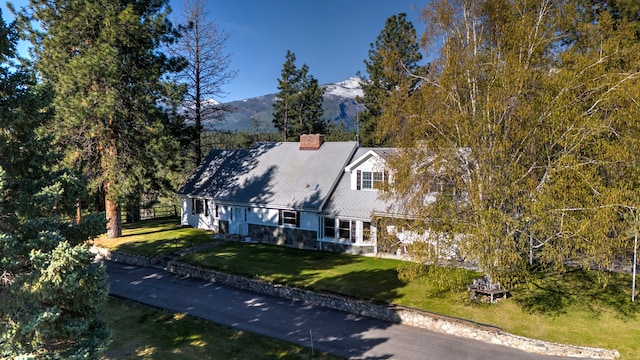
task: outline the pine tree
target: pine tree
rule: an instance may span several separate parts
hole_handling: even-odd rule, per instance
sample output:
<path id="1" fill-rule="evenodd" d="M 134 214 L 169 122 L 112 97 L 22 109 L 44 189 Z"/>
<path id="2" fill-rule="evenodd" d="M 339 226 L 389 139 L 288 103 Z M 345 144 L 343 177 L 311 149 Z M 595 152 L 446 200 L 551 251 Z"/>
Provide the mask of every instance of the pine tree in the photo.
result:
<path id="1" fill-rule="evenodd" d="M 83 196 L 84 185 L 78 177 L 60 167 L 62 156 L 52 151 L 50 131 L 53 117 L 50 106 L 52 95 L 50 88 L 36 85 L 32 74 L 14 62 L 10 62 L 16 41 L 15 32 L 0 20 L 0 154 L 0 275 L 0 358 L 99 358 L 106 347 L 109 333 L 100 312 L 108 296 L 104 266 L 92 264 L 93 256 L 84 242 L 104 231 L 104 214 L 88 216 L 82 222 L 73 224 L 62 220 L 74 216 L 76 198 Z"/>
<path id="2" fill-rule="evenodd" d="M 161 101 L 169 102 L 173 88 L 163 80 L 166 74 L 178 69 L 180 62 L 163 54 L 160 50 L 163 45 L 173 39 L 174 32 L 168 18 L 167 1 L 148 0 L 138 1 L 99 1 L 65 0 L 55 1 L 35 0 L 20 15 L 21 23 L 29 32 L 29 38 L 34 45 L 33 58 L 40 77 L 55 90 L 54 106 L 57 120 L 55 128 L 56 143 L 66 149 L 66 162 L 75 168 L 82 170 L 90 180 L 89 184 L 94 193 L 102 195 L 108 220 L 107 233 L 109 237 L 121 236 L 121 204 L 138 202 L 143 190 L 159 185 L 158 169 L 167 155 L 159 152 L 170 145 L 158 143 L 171 138 L 165 136 L 167 128 L 175 126 L 160 105 Z"/>
<path id="3" fill-rule="evenodd" d="M 179 26 L 181 36 L 172 49 L 176 54 L 184 57 L 189 63 L 179 75 L 179 79 L 187 86 L 186 98 L 187 97 L 186 117 L 194 123 L 193 141 L 195 165 L 199 165 L 202 160 L 202 144 L 203 120 L 223 120 L 225 113 L 234 110 L 228 105 L 219 103 L 213 104 L 208 101 L 215 97 L 224 95 L 222 87 L 228 83 L 237 76 L 237 71 L 228 70 L 230 63 L 230 56 L 223 52 L 229 37 L 226 33 L 220 30 L 215 22 L 207 21 L 206 1 L 200 0 L 187 1 L 184 4 L 183 20 L 186 24 Z"/>
<path id="4" fill-rule="evenodd" d="M 303 75 L 299 100 L 299 106 L 300 112 L 298 115 L 299 120 L 298 122 L 299 126 L 296 130 L 298 136 L 302 134 L 324 134 L 328 130 L 326 122 L 322 119 L 324 112 L 322 108 L 324 91 L 319 85 L 317 80 L 312 75 L 308 75 L 308 70 L 306 66 L 303 66 Z"/>
<path id="5" fill-rule="evenodd" d="M 278 130 L 283 132 L 284 141 L 290 141 L 290 139 L 298 137 L 302 134 L 312 132 L 323 133 L 327 130 L 326 123 L 322 120 L 323 112 L 322 107 L 324 90 L 318 86 L 318 82 L 309 72 L 308 66 L 304 64 L 299 70 L 295 64 L 296 58 L 294 53 L 287 51 L 286 58 L 278 85 L 279 92 L 274 104 L 273 123 Z"/>
<path id="6" fill-rule="evenodd" d="M 406 21 L 406 14 L 402 13 L 388 18 L 383 29 L 369 51 L 369 59 L 364 61 L 369 79 L 362 77 L 360 83 L 364 94 L 362 98 L 358 98 L 357 101 L 364 104 L 364 111 L 359 114 L 359 129 L 360 141 L 367 146 L 378 146 L 388 142 L 390 129 L 380 129 L 378 125 L 379 117 L 383 114 L 384 102 L 393 92 L 402 92 L 407 93 L 416 89 L 427 71 L 425 66 L 420 65 L 422 57 L 415 29 L 410 21 Z"/>

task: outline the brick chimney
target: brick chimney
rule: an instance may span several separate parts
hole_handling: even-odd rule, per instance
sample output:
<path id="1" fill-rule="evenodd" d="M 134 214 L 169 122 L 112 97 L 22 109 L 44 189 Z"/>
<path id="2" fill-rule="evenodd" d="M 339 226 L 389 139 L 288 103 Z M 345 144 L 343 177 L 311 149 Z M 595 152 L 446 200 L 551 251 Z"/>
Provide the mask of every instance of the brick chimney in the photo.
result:
<path id="1" fill-rule="evenodd" d="M 324 135 L 318 134 L 302 134 L 300 137 L 300 150 L 318 150 L 324 142 Z"/>

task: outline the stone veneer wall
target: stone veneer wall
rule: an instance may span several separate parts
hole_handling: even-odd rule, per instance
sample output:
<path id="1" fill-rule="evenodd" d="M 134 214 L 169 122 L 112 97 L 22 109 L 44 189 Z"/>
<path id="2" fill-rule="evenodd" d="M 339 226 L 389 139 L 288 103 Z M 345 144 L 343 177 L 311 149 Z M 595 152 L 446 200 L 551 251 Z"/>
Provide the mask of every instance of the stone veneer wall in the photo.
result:
<path id="1" fill-rule="evenodd" d="M 248 235 L 252 240 L 261 242 L 287 246 L 289 247 L 309 249 L 318 249 L 317 235 L 316 231 L 298 229 L 296 228 L 286 228 L 253 224 L 248 224 Z"/>
<path id="2" fill-rule="evenodd" d="M 321 244 L 321 249 L 324 251 L 330 252 L 345 253 L 357 255 L 362 255 L 373 254 L 375 253 L 375 249 L 373 245 L 354 246 L 345 244 L 335 243 L 324 241 Z"/>
<path id="3" fill-rule="evenodd" d="M 314 292 L 216 271 L 197 267 L 180 262 L 170 262 L 165 269 L 174 274 L 202 279 L 273 296 L 285 298 L 383 320 L 477 340 L 493 344 L 501 345 L 519 349 L 528 352 L 546 355 L 600 359 L 616 359 L 620 357 L 619 351 L 560 344 L 531 339 L 507 333 L 498 328 L 465 320 L 448 317 L 416 309 L 395 305 L 377 305 L 367 301 L 362 301 L 342 296 Z M 151 263 L 154 259 L 125 254 L 114 251 L 93 248 L 99 256 L 110 260 L 146 266 L 144 261 Z"/>

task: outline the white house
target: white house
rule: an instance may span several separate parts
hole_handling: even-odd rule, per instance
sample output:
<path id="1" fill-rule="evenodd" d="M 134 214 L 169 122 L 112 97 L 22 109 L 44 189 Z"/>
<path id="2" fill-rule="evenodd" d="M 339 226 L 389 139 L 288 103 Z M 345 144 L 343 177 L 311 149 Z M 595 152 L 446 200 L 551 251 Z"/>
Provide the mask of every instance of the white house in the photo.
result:
<path id="1" fill-rule="evenodd" d="M 226 233 L 239 234 L 248 240 L 280 244 L 293 247 L 363 254 L 376 252 L 376 225 L 372 218 L 377 213 L 384 213 L 386 205 L 378 196 L 378 190 L 390 175 L 385 167 L 385 158 L 394 149 L 362 148 L 355 142 L 324 142 L 323 135 L 303 135 L 300 142 L 260 143 L 250 150 L 233 151 L 225 150 L 213 150 L 178 193 L 182 200 L 181 224 Z"/>

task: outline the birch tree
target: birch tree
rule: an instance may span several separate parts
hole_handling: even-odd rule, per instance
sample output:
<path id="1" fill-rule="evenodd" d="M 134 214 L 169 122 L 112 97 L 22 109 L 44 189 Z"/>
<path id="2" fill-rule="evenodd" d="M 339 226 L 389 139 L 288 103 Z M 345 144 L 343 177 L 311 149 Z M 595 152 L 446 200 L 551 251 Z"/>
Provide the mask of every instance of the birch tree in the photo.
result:
<path id="1" fill-rule="evenodd" d="M 433 262 L 441 261 L 443 252 L 433 248 L 446 248 L 448 255 L 455 253 L 460 260 L 475 262 L 485 271 L 504 281 L 516 281 L 524 276 L 533 262 L 543 267 L 561 269 L 570 261 L 589 267 L 608 267 L 630 244 L 620 228 L 618 203 L 635 203 L 632 176 L 637 173 L 638 123 L 638 45 L 633 36 L 634 26 L 623 20 L 614 25 L 606 12 L 594 22 L 585 22 L 580 7 L 570 1 L 433 1 L 422 13 L 427 27 L 423 43 L 435 59 L 420 91 L 410 96 L 394 96 L 385 102 L 381 125 L 396 132 L 396 144 L 405 150 L 391 162 L 397 172 L 388 194 L 422 229 L 431 228 L 432 242 L 415 252 Z"/>

